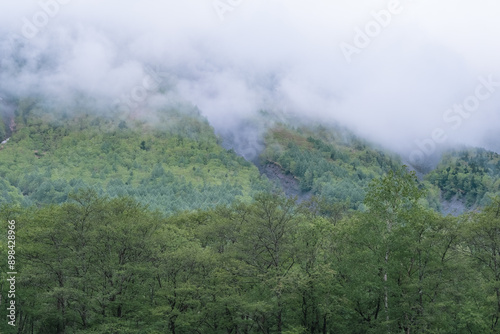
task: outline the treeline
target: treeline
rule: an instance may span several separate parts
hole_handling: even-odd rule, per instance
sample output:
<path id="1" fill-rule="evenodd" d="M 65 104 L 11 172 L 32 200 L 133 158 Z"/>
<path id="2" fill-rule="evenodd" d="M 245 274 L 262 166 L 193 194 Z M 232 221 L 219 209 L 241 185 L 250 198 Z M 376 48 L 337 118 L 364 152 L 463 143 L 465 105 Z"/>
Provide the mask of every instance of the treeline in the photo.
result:
<path id="1" fill-rule="evenodd" d="M 497 333 L 500 327 L 500 268 L 497 264 L 500 247 L 500 201 L 495 201 L 482 211 L 458 217 L 443 217 L 422 205 L 423 192 L 414 176 L 403 169 L 397 169 L 371 183 L 364 201 L 366 212 L 351 211 L 345 203 L 338 202 L 333 205 L 318 199 L 299 205 L 279 194 L 263 193 L 255 196 L 251 203 L 237 203 L 203 211 L 180 213 L 167 217 L 127 197 L 104 198 L 90 190 L 82 190 L 65 203 L 25 208 L 5 204 L 1 209 L 2 230 L 6 231 L 7 220 L 16 220 L 16 267 L 18 274 L 16 293 L 16 329 L 7 325 L 5 302 L 0 308 L 2 333 L 205 333 L 472 333 Z M 6 233 L 2 233 L 0 258 L 7 258 Z M 7 285 L 2 284 L 2 301 L 6 300 Z M 1 271 L 4 283 L 6 269 Z"/>

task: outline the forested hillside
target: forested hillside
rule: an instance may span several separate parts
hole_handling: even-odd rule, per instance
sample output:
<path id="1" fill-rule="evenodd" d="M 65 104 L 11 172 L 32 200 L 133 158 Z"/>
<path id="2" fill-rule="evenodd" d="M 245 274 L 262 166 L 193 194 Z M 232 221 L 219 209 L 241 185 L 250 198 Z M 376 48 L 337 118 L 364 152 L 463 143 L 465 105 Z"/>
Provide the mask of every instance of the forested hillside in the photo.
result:
<path id="1" fill-rule="evenodd" d="M 306 192 L 319 197 L 332 205 L 341 202 L 353 209 L 363 209 L 362 205 L 368 185 L 371 180 L 378 178 L 390 171 L 396 170 L 402 166 L 401 159 L 396 155 L 376 147 L 346 129 L 335 126 L 315 126 L 295 128 L 282 124 L 270 129 L 265 139 L 266 147 L 261 156 L 262 163 L 276 165 L 285 173 L 296 179 L 302 192 Z M 419 185 L 429 190 L 423 200 L 428 207 L 439 210 L 439 194 L 430 183 L 424 181 Z"/>
<path id="2" fill-rule="evenodd" d="M 83 190 L 71 196 L 66 203 L 24 207 L 3 204 L 0 216 L 3 231 L 7 230 L 7 222 L 15 219 L 17 282 L 16 299 L 17 333 L 187 333 L 401 333 L 486 333 L 499 331 L 499 268 L 493 265 L 500 246 L 496 232 L 500 223 L 499 200 L 477 213 L 458 218 L 442 216 L 420 204 L 419 198 L 424 195 L 415 178 L 404 169 L 398 169 L 371 183 L 364 202 L 367 212 L 338 211 L 339 215 L 324 215 L 323 203 L 314 200 L 300 205 L 280 195 L 264 193 L 255 196 L 252 202 L 177 214 L 167 217 L 129 198 L 100 196 L 94 191 Z M 0 257 L 7 258 L 7 233 L 1 233 Z M 0 323 L 2 333 L 11 332 L 5 321 Z M 0 313 L 5 320 L 6 308 L 2 307 Z M 2 284 L 2 295 L 5 299 L 6 286 Z M 2 270 L 2 282 L 7 278 Z"/>
<path id="3" fill-rule="evenodd" d="M 278 182 L 274 185 L 250 163 L 233 151 L 222 148 L 222 141 L 196 108 L 183 106 L 162 109 L 142 121 L 140 115 L 127 115 L 110 111 L 100 116 L 96 111 L 77 104 L 66 109 L 31 99 L 15 101 L 16 107 L 11 115 L 3 113 L 1 128 L 3 141 L 11 136 L 8 141 L 0 145 L 0 203 L 21 203 L 25 206 L 65 202 L 69 193 L 92 186 L 100 195 L 119 196 L 130 196 L 142 203 L 167 213 L 184 210 L 203 209 L 222 204 L 230 204 L 236 199 L 249 200 L 254 194 L 281 186 L 289 197 L 298 196 L 301 201 L 315 195 L 330 204 L 339 203 L 354 210 L 364 210 L 363 201 L 369 182 L 402 165 L 401 158 L 375 146 L 345 129 L 335 126 L 297 126 L 281 123 L 269 113 L 263 113 L 259 117 L 272 119 L 273 125 L 266 130 L 259 159 L 261 166 L 271 166 L 272 173 L 289 180 L 296 189 L 290 190 Z M 419 186 L 428 189 L 424 201 L 427 207 L 441 211 L 441 201 L 454 201 L 469 209 L 489 203 L 489 199 L 500 191 L 500 157 L 496 154 L 479 148 L 445 154 L 441 163 L 422 180 Z"/>
<path id="4" fill-rule="evenodd" d="M 494 152 L 479 148 L 474 149 L 453 150 L 445 154 L 437 168 L 429 173 L 425 178 L 440 189 L 445 200 L 449 200 L 455 198 L 464 202 L 467 208 L 471 208 L 479 206 L 483 206 L 490 203 L 491 197 L 497 195 L 500 191 L 500 155 Z"/>
<path id="5" fill-rule="evenodd" d="M 349 1 L 249 0 L 168 1 L 68 0 L 4 1 L 0 1 L 0 334 L 500 334 L 500 38 L 500 1 Z"/>
<path id="6" fill-rule="evenodd" d="M 16 311 L 17 333 L 247 333 L 317 334 L 322 333 L 476 333 L 499 332 L 499 270 L 494 264 L 500 246 L 496 232 L 500 223 L 499 155 L 480 149 L 450 152 L 435 170 L 420 180 L 404 166 L 399 158 L 336 126 L 295 126 L 275 122 L 266 129 L 259 167 L 272 165 L 273 171 L 297 184 L 301 200 L 282 191 L 252 164 L 231 150 L 225 150 L 209 124 L 194 107 L 165 108 L 149 115 L 147 121 L 138 115 L 109 112 L 102 116 L 81 106 L 77 109 L 54 108 L 32 99 L 19 100 L 13 113 L 3 113 L 3 136 L 11 138 L 0 146 L 0 217 L 3 231 L 15 220 L 15 229 L 0 235 L 0 257 L 14 256 L 17 270 Z M 440 215 L 440 198 L 464 200 L 475 211 L 456 217 Z M 0 285 L 1 300 L 6 300 L 8 284 Z M 10 334 L 12 327 L 2 321 L 0 331 Z M 15 253 L 6 245 L 16 235 Z M 5 318 L 7 309 L 2 306 L 0 314 Z M 7 281 L 6 271 L 2 271 L 2 281 Z"/>
<path id="7" fill-rule="evenodd" d="M 67 200 L 68 194 L 79 189 L 91 187 L 101 195 L 118 196 L 130 196 L 154 209 L 169 213 L 181 210 L 202 209 L 221 204 L 230 204 L 236 199 L 249 200 L 254 193 L 271 189 L 267 179 L 260 176 L 256 167 L 231 151 L 227 151 L 220 146 L 211 126 L 199 114 L 196 109 L 168 109 L 157 111 L 155 120 L 146 122 L 122 115 L 99 116 L 90 111 L 74 110 L 58 113 L 34 100 L 19 101 L 14 117 L 16 128 L 9 141 L 0 147 L 0 203 L 15 202 L 31 205 L 61 203 Z"/>

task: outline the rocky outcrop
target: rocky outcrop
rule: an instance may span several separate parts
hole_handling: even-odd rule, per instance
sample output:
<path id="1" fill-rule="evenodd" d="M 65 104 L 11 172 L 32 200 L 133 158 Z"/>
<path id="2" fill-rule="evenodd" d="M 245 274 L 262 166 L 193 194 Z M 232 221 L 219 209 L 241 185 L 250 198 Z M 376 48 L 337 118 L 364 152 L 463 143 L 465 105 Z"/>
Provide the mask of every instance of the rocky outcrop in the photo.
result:
<path id="1" fill-rule="evenodd" d="M 310 199 L 312 195 L 311 191 L 307 192 L 303 192 L 301 189 L 299 180 L 295 176 L 290 173 L 287 173 L 279 164 L 279 163 L 268 160 L 265 164 L 255 163 L 261 173 L 267 176 L 269 180 L 281 188 L 285 194 L 287 196 L 291 198 L 296 197 L 298 202 L 302 202 Z"/>

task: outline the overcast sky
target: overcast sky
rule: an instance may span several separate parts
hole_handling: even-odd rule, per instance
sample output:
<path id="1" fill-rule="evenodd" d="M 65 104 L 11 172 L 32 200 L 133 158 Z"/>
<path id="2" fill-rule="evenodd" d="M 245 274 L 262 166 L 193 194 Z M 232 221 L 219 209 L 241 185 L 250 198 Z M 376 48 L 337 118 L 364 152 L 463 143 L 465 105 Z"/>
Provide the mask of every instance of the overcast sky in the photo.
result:
<path id="1" fill-rule="evenodd" d="M 500 149 L 500 0 L 403 0 L 399 1 L 325 0 L 157 0 L 72 0 L 6 1 L 0 3 L 0 95 L 41 93 L 59 97 L 76 90 L 110 101 L 128 98 L 154 100 L 158 83 L 169 88 L 169 95 L 195 104 L 217 129 L 231 127 L 241 117 L 250 117 L 259 109 L 277 110 L 323 121 L 337 121 L 371 140 L 406 153 L 430 150 L 434 143 L 438 146 L 458 142 Z"/>

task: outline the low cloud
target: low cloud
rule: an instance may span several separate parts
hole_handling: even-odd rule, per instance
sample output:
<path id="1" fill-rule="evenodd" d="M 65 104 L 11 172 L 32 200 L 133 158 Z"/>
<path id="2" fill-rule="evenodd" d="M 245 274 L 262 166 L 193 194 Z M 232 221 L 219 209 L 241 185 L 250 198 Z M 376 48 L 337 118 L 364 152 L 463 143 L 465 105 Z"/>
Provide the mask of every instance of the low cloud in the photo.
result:
<path id="1" fill-rule="evenodd" d="M 139 101 L 130 105 L 147 112 L 149 101 L 164 93 L 197 106 L 219 132 L 233 137 L 235 143 L 243 143 L 242 151 L 251 152 L 258 140 L 252 137 L 251 126 L 241 132 L 241 120 L 254 119 L 258 110 L 270 110 L 324 122 L 338 122 L 351 128 L 362 136 L 407 155 L 419 148 L 417 142 L 431 138 L 436 127 L 446 129 L 446 145 L 460 144 L 479 145 L 498 150 L 500 89 L 482 102 L 478 109 L 457 128 L 451 128 L 443 118 L 447 110 L 473 94 L 480 78 L 491 76 L 500 83 L 500 41 L 496 35 L 500 27 L 497 16 L 500 6 L 497 0 L 481 0 L 476 2 L 443 0 L 437 4 L 429 0 L 397 0 L 398 11 L 393 13 L 389 23 L 380 22 L 380 31 L 376 27 L 376 18 L 394 6 L 395 0 L 337 2 L 318 0 L 308 2 L 291 0 L 213 1 L 153 1 L 41 0 L 39 1 L 3 2 L 0 7 L 0 96 L 40 95 L 55 99 L 71 99 L 75 92 L 90 95 L 104 105 L 111 106 L 132 95 Z M 347 60 L 341 45 L 354 45 L 357 34 L 366 34 L 370 42 Z M 147 95 L 138 95 L 152 67 L 162 74 L 160 87 L 142 89 Z"/>

